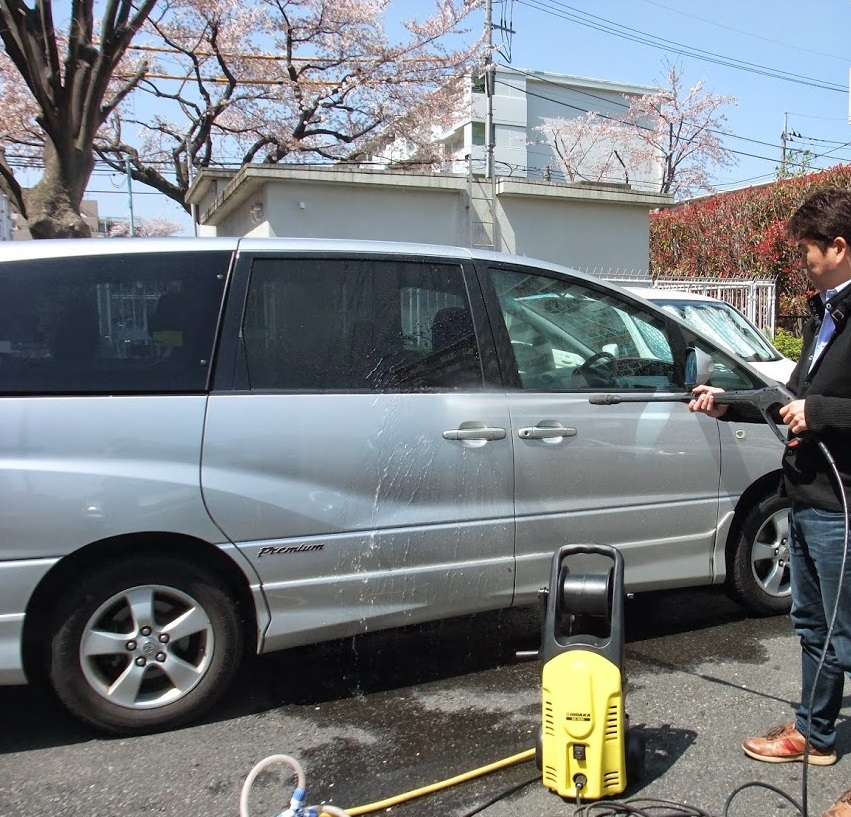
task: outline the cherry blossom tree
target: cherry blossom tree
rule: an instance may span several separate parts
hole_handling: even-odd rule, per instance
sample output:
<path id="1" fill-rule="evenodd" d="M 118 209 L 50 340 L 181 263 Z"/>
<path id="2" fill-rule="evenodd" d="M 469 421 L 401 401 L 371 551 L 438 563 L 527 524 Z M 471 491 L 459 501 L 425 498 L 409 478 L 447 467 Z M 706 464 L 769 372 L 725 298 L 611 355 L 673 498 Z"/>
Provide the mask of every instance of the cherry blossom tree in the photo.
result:
<path id="1" fill-rule="evenodd" d="M 672 193 L 677 199 L 712 190 L 710 173 L 712 169 L 733 166 L 738 162 L 734 155 L 724 144 L 726 116 L 723 111 L 726 106 L 738 104 L 734 97 L 720 95 L 705 89 L 703 80 L 688 88 L 684 86 L 681 66 L 669 63 L 664 83 L 667 87 L 659 92 L 630 100 L 628 110 L 621 120 L 635 129 L 636 138 L 644 145 L 634 158 L 638 163 L 661 159 L 662 169 L 659 190 L 663 193 Z"/>
<path id="2" fill-rule="evenodd" d="M 32 7 L 21 0 L 0 0 L 0 36 L 4 49 L 0 63 L 0 100 L 4 114 L 0 132 L 0 187 L 27 222 L 33 237 L 89 236 L 89 229 L 80 215 L 80 204 L 95 163 L 93 147 L 98 131 L 145 74 L 142 64 L 117 81 L 113 74 L 157 0 L 108 0 L 99 11 L 102 15 L 96 28 L 94 14 L 94 0 L 74 0 L 67 21 L 67 34 L 62 34 L 55 24 L 51 0 L 35 0 Z M 39 155 L 44 168 L 40 181 L 26 190 L 20 183 L 6 146 L 13 144 L 22 146 L 18 159 Z"/>
<path id="3" fill-rule="evenodd" d="M 169 219 L 159 217 L 148 219 L 138 219 L 134 221 L 133 237 L 166 237 L 176 235 L 181 231 L 181 225 Z M 129 222 L 115 222 L 108 231 L 108 238 L 125 237 L 131 237 Z"/>
<path id="4" fill-rule="evenodd" d="M 632 128 L 611 118 L 589 111 L 585 115 L 571 118 L 546 118 L 535 129 L 552 148 L 566 179 L 571 182 L 586 181 L 595 182 L 630 183 L 630 168 L 637 168 L 643 161 L 641 147 L 633 137 Z"/>
<path id="5" fill-rule="evenodd" d="M 95 0 L 74 0 L 65 39 L 54 28 L 50 0 L 35 0 L 36 10 L 29 10 L 22 0 L 0 0 L 0 28 L 7 59 L 0 52 L 0 105 L 15 114 L 0 126 L 0 150 L 6 149 L 6 162 L 0 153 L 0 185 L 28 221 L 35 237 L 87 234 L 77 210 L 96 159 L 153 187 L 189 210 L 184 197 L 196 172 L 205 167 L 241 166 L 253 162 L 329 162 L 360 155 L 360 147 L 384 129 L 423 142 L 434 125 L 450 121 L 462 102 L 456 79 L 483 62 L 483 37 L 472 36 L 465 23 L 483 0 L 421 0 L 424 16 L 402 22 L 400 35 L 392 38 L 385 29 L 395 0 L 108 0 L 97 32 L 93 12 Z M 36 154 L 43 158 L 44 176 L 31 191 L 25 191 L 16 179 L 12 151 L 18 164 Z"/>
<path id="6" fill-rule="evenodd" d="M 601 114 L 592 111 L 583 116 L 545 120 L 537 129 L 552 148 L 568 181 L 602 181 L 631 183 L 638 187 L 647 187 L 682 198 L 711 189 L 710 170 L 734 165 L 737 159 L 723 144 L 725 117 L 723 107 L 737 103 L 734 98 L 706 91 L 702 81 L 688 89 L 684 88 L 681 69 L 676 65 L 668 65 L 663 90 L 638 97 L 624 96 L 629 108 L 622 114 Z"/>
<path id="7" fill-rule="evenodd" d="M 257 162 L 329 162 L 359 155 L 359 148 L 379 133 L 401 132 L 412 142 L 425 142 L 434 125 L 450 121 L 462 100 L 454 78 L 471 70 L 483 55 L 481 39 L 468 37 L 463 24 L 481 0 L 438 0 L 429 17 L 404 21 L 401 39 L 392 42 L 385 30 L 385 19 L 393 5 L 392 0 L 178 0 L 159 6 L 148 22 L 152 42 L 159 43 L 155 69 L 140 83 L 136 114 L 127 106 L 115 116 L 97 144 L 98 155 L 118 171 L 129 156 L 133 177 L 182 204 L 194 173 L 201 168 Z M 140 116 L 144 94 L 154 99 L 158 113 L 152 117 Z"/>

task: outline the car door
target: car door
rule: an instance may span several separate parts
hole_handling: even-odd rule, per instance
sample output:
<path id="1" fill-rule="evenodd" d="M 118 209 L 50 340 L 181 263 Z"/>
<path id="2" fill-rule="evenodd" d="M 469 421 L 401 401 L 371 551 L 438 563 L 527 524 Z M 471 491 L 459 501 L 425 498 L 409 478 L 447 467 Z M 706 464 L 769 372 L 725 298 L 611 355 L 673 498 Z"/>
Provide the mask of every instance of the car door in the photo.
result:
<path id="1" fill-rule="evenodd" d="M 240 347 L 235 366 L 236 389 L 216 391 L 209 400 L 202 466 L 203 493 L 215 522 L 250 559 L 260 578 L 273 617 L 264 641 L 267 649 L 510 604 L 513 590 L 513 455 L 505 396 L 484 386 L 496 371 L 479 289 L 469 292 L 459 259 L 352 255 L 313 256 L 242 252 L 238 261 L 235 287 L 246 294 L 230 304 L 226 325 L 239 324 Z M 484 357 L 476 340 L 484 337 Z"/>
<path id="2" fill-rule="evenodd" d="M 720 438 L 717 421 L 702 415 L 692 415 L 684 403 L 626 403 L 598 406 L 588 401 L 593 394 L 641 391 L 683 391 L 684 339 L 678 326 L 656 310 L 641 307 L 615 290 L 582 277 L 573 278 L 532 268 L 492 265 L 484 271 L 494 322 L 503 337 L 501 360 L 509 388 L 509 408 L 515 456 L 517 599 L 530 598 L 546 579 L 553 550 L 567 543 L 602 543 L 617 546 L 624 554 L 629 588 L 638 589 L 704 583 L 713 578 L 712 556 L 719 513 Z"/>

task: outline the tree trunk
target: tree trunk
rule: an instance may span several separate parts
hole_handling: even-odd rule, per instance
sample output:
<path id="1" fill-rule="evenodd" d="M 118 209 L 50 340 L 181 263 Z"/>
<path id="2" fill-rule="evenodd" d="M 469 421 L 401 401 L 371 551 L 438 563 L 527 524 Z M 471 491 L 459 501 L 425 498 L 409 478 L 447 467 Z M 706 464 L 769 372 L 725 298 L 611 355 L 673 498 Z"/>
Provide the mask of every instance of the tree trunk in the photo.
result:
<path id="1" fill-rule="evenodd" d="M 33 239 L 74 238 L 86 238 L 91 236 L 91 230 L 82 217 L 76 210 L 67 193 L 59 183 L 53 183 L 45 177 L 34 187 L 24 193 L 27 204 L 27 224 Z"/>
<path id="2" fill-rule="evenodd" d="M 74 238 L 91 237 L 91 230 L 82 217 L 80 210 L 85 187 L 93 166 L 93 159 L 88 162 L 71 146 L 64 146 L 65 158 L 63 162 L 50 141 L 46 139 L 44 151 L 45 170 L 41 180 L 33 187 L 23 193 L 26 206 L 26 220 L 33 239 Z"/>

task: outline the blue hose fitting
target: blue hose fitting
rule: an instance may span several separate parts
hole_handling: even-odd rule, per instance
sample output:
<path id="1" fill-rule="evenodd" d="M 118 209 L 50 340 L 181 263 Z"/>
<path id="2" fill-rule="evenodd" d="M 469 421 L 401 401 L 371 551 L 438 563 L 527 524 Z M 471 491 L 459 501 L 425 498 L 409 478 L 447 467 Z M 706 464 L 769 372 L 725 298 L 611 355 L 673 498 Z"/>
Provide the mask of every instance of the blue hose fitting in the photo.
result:
<path id="1" fill-rule="evenodd" d="M 297 787 L 294 791 L 288 808 L 277 816 L 280 817 L 304 817 L 305 812 L 304 805 L 306 797 L 306 789 L 302 787 Z"/>

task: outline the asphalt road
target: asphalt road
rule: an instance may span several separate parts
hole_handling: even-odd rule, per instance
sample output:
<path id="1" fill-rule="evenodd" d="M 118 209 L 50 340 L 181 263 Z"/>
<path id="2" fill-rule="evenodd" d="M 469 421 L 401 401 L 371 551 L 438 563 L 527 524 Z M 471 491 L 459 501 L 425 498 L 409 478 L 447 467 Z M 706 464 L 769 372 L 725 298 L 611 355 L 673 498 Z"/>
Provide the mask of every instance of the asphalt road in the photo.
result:
<path id="1" fill-rule="evenodd" d="M 516 649 L 537 649 L 541 635 L 536 610 L 460 619 L 305 648 L 249 661 L 224 701 L 200 724 L 163 734 L 133 738 L 102 738 L 71 720 L 44 695 L 31 688 L 0 688 L 0 816 L 145 817 L 152 815 L 235 817 L 244 778 L 258 760 L 278 752 L 296 756 L 307 770 L 309 803 L 329 802 L 344 808 L 366 804 L 465 772 L 532 747 L 539 722 L 540 664 L 515 660 Z M 803 798 L 801 764 L 762 764 L 747 759 L 738 747 L 743 737 L 789 719 L 798 694 L 798 647 L 786 618 L 751 619 L 718 591 L 696 590 L 640 596 L 627 604 L 627 711 L 647 741 L 645 774 L 621 798 L 673 799 L 720 816 L 733 789 L 755 779 L 779 787 L 799 802 Z M 461 816 L 523 782 L 536 780 L 482 810 L 485 817 L 572 815 L 576 807 L 544 789 L 532 761 L 528 761 L 391 809 L 399 817 Z M 851 757 L 842 757 L 835 767 L 809 769 L 808 813 L 817 817 L 851 782 Z M 272 817 L 284 808 L 293 789 L 289 773 L 261 773 L 252 794 L 252 817 Z M 796 809 L 779 795 L 751 787 L 735 797 L 728 814 L 738 817 L 791 817 Z M 851 727 L 845 717 L 840 725 L 840 752 L 851 753 Z"/>

